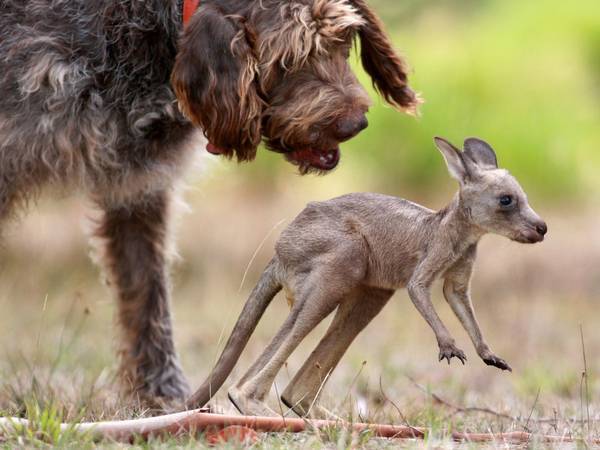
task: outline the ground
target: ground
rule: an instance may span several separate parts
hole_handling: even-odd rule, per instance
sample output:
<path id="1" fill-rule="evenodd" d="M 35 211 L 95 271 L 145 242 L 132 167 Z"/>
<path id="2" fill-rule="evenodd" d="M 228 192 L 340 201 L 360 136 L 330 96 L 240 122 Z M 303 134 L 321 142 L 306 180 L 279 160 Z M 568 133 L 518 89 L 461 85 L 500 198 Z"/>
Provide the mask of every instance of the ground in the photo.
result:
<path id="1" fill-rule="evenodd" d="M 549 434 L 599 437 L 598 379 L 600 345 L 598 296 L 600 291 L 596 270 L 600 262 L 599 215 L 589 209 L 572 210 L 564 206 L 537 211 L 546 218 L 550 229 L 547 241 L 535 246 L 519 245 L 498 237 L 485 237 L 480 249 L 472 292 L 481 325 L 493 349 L 513 366 L 513 374 L 488 367 L 478 359 L 466 335 L 441 297 L 441 286 L 436 286 L 434 297 L 438 311 L 468 357 L 467 365 L 438 363 L 435 338 L 403 292 L 398 292 L 381 316 L 355 342 L 326 387 L 322 402 L 341 416 L 359 420 L 429 427 L 428 447 L 453 447 L 447 437 L 450 430 L 490 431 L 527 430 Z M 71 421 L 121 418 L 150 414 L 120 399 L 114 376 L 114 302 L 90 258 L 84 230 L 94 222 L 85 201 L 73 196 L 57 202 L 55 196 L 42 198 L 29 215 L 7 229 L 0 279 L 0 352 L 0 410 L 2 414 L 35 418 L 45 434 L 26 430 L 8 436 L 5 446 L 57 444 L 78 448 L 98 446 L 119 448 L 121 444 L 106 442 L 92 443 L 89 437 L 55 433 L 53 426 L 60 420 Z M 179 219 L 179 257 L 172 270 L 177 347 L 192 385 L 197 386 L 208 372 L 254 282 L 271 255 L 274 239 L 307 201 L 344 193 L 342 184 L 297 178 L 288 184 L 276 184 L 269 190 L 248 191 L 241 178 L 230 177 L 222 167 L 185 194 L 191 209 Z M 394 447 L 398 443 L 332 430 L 298 435 L 262 435 L 258 448 Z M 270 338 L 287 311 L 286 299 L 278 297 L 256 332 L 227 386 L 251 363 Z M 321 325 L 292 357 L 276 384 L 280 392 L 320 337 L 326 324 Z M 154 441 L 149 447 L 202 446 L 202 436 Z M 218 411 L 234 412 L 222 391 L 212 403 Z M 589 398 L 585 394 L 581 329 L 586 349 Z M 439 208 L 452 191 L 427 205 Z M 423 443 L 405 442 L 406 447 L 421 447 Z M 278 408 L 275 394 L 271 395 L 272 406 Z"/>

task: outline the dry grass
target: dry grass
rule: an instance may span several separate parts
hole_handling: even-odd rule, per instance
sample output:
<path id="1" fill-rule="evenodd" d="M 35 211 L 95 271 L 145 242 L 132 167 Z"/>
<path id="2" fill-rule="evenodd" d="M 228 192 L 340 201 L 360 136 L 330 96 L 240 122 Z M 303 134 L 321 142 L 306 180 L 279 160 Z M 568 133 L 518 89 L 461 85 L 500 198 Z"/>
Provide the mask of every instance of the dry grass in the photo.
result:
<path id="1" fill-rule="evenodd" d="M 484 239 L 473 287 L 476 306 L 484 332 L 494 349 L 512 365 L 514 373 L 503 373 L 480 362 L 465 334 L 436 289 L 435 301 L 441 315 L 470 359 L 466 365 L 438 363 L 434 337 L 403 291 L 397 294 L 386 310 L 353 345 L 326 387 L 323 402 L 343 416 L 363 420 L 430 427 L 429 446 L 453 446 L 445 437 L 450 430 L 495 431 L 527 429 L 535 432 L 598 437 L 600 383 L 597 378 L 600 344 L 598 299 L 600 288 L 596 268 L 600 266 L 600 238 L 594 233 L 600 224 L 595 212 L 554 210 L 540 211 L 549 220 L 550 238 L 542 245 L 526 247 L 493 236 Z M 6 445 L 55 443 L 78 448 L 95 445 L 85 437 L 52 435 L 53 425 L 60 420 L 76 421 L 130 417 L 146 413 L 119 399 L 113 377 L 114 305 L 106 288 L 101 285 L 96 267 L 89 262 L 87 242 L 81 230 L 87 214 L 82 201 L 74 199 L 57 202 L 44 200 L 24 221 L 8 230 L 0 278 L 0 337 L 1 361 L 0 410 L 5 414 L 31 417 L 49 430 L 41 440 L 25 432 L 10 439 Z M 186 372 L 195 386 L 208 373 L 251 287 L 270 255 L 278 231 L 269 237 L 250 268 L 245 284 L 240 288 L 241 279 L 258 245 L 281 219 L 291 219 L 309 199 L 327 198 L 347 191 L 348 182 L 338 173 L 325 180 L 294 178 L 265 192 L 249 192 L 231 172 L 246 168 L 218 168 L 200 189 L 191 190 L 187 196 L 193 212 L 184 214 L 179 227 L 180 259 L 174 269 L 174 304 L 177 342 Z M 376 448 L 394 445 L 390 442 L 345 434 L 341 429 L 318 434 L 264 436 L 259 445 L 264 448 L 365 446 Z M 287 310 L 283 298 L 270 308 L 231 378 L 238 377 L 267 342 Z M 280 392 L 319 338 L 326 324 L 321 325 L 292 357 L 276 382 Z M 589 402 L 582 396 L 581 381 L 583 366 L 579 325 L 584 329 L 589 379 Z M 202 444 L 191 438 L 152 443 L 152 447 Z M 215 406 L 222 411 L 233 412 L 223 393 L 216 396 Z M 459 409 L 466 407 L 488 408 L 498 413 Z M 432 394 L 439 396 L 446 404 L 440 403 Z"/>

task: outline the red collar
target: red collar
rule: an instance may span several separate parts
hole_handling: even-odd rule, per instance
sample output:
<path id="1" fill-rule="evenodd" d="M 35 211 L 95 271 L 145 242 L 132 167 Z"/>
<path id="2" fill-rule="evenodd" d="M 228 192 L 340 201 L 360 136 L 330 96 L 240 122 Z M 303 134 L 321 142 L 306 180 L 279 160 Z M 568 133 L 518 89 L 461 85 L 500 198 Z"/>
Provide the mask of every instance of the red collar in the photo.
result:
<path id="1" fill-rule="evenodd" d="M 200 1 L 201 0 L 184 0 L 183 9 L 183 23 L 184 27 L 186 26 L 195 12 L 199 5 Z"/>

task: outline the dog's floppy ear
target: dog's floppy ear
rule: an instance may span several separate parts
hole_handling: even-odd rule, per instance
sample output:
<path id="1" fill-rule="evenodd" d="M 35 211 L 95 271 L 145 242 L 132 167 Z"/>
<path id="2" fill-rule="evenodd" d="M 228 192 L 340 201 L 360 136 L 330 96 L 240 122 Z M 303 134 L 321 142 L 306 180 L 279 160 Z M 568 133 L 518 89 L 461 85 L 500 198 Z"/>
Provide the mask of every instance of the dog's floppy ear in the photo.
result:
<path id="1" fill-rule="evenodd" d="M 389 104 L 397 108 L 415 114 L 421 99 L 408 86 L 406 70 L 404 63 L 394 50 L 391 42 L 384 30 L 383 23 L 371 9 L 365 0 L 350 0 L 365 20 L 365 24 L 359 28 L 359 34 L 361 41 L 361 58 L 364 69 L 371 77 L 375 88 Z"/>
<path id="2" fill-rule="evenodd" d="M 183 113 L 196 125 L 203 129 L 213 152 L 225 154 L 230 157 L 234 155 L 241 161 L 254 159 L 261 137 L 261 118 L 263 105 L 256 91 L 255 77 L 257 64 L 247 40 L 243 22 L 240 18 L 227 17 L 214 7 L 206 5 L 199 10 L 193 17 L 184 31 L 173 71 L 171 77 L 171 82 Z"/>

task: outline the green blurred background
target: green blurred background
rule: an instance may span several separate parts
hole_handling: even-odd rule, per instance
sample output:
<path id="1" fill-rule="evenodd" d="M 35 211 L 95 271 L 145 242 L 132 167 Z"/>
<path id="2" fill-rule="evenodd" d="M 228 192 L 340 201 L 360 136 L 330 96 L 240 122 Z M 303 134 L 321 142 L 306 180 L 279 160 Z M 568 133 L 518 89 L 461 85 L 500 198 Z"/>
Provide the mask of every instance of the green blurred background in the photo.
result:
<path id="1" fill-rule="evenodd" d="M 567 200 L 597 192 L 600 185 L 595 170 L 600 159 L 600 3 L 593 0 L 560 1 L 556 0 L 509 1 L 475 0 L 449 1 L 409 0 L 405 1 L 375 0 L 371 4 L 382 15 L 397 47 L 406 58 L 412 71 L 411 84 L 426 100 L 418 120 L 399 114 L 377 99 L 369 115 L 370 127 L 358 137 L 344 145 L 344 160 L 340 169 L 350 177 L 358 176 L 373 189 L 400 193 L 429 191 L 436 192 L 446 184 L 446 172 L 431 142 L 433 136 L 441 134 L 459 144 L 466 136 L 479 136 L 492 143 L 499 153 L 500 162 L 526 183 L 528 191 L 549 200 Z M 277 176 L 287 176 L 288 170 L 281 168 L 278 156 L 262 154 L 248 175 L 254 183 L 256 173 L 264 181 Z M 368 78 L 355 63 L 364 85 L 371 85 Z"/>
<path id="2" fill-rule="evenodd" d="M 588 357 L 594 416 L 599 418 L 600 324 L 600 221 L 598 169 L 600 165 L 600 6 L 599 0 L 454 0 L 370 0 L 411 67 L 411 85 L 426 99 L 418 119 L 396 112 L 372 95 L 375 103 L 369 114 L 370 127 L 344 146 L 341 165 L 329 176 L 302 176 L 278 154 L 260 150 L 255 163 L 238 165 L 209 155 L 199 148 L 200 165 L 190 169 L 184 198 L 190 209 L 180 214 L 176 233 L 180 255 L 173 267 L 173 301 L 177 347 L 193 385 L 197 385 L 208 372 L 260 272 L 270 258 L 279 232 L 308 202 L 356 191 L 375 191 L 406 197 L 438 209 L 451 199 L 456 187 L 431 139 L 439 134 L 459 145 L 466 136 L 478 136 L 493 144 L 501 164 L 515 174 L 529 195 L 531 204 L 549 223 L 549 238 L 538 246 L 523 246 L 492 235 L 482 241 L 473 284 L 473 298 L 483 329 L 492 347 L 514 367 L 513 374 L 502 373 L 479 362 L 465 333 L 444 302 L 439 285 L 432 292 L 437 310 L 470 359 L 466 366 L 438 364 L 436 340 L 403 291 L 398 293 L 385 311 L 358 339 L 333 375 L 324 401 L 332 408 L 381 411 L 376 420 L 399 421 L 394 408 L 382 398 L 378 380 L 382 376 L 388 393 L 415 425 L 431 423 L 431 402 L 406 379 L 406 374 L 456 403 L 487 406 L 519 416 L 580 418 L 582 358 L 580 328 L 582 324 Z M 23 400 L 33 395 L 44 401 L 60 401 L 67 417 L 104 418 L 129 415 L 120 406 L 114 381 L 116 328 L 113 323 L 115 304 L 111 291 L 100 283 L 99 271 L 90 261 L 85 229 L 93 231 L 95 215 L 84 197 L 47 194 L 20 220 L 5 230 L 0 276 L 0 411 L 14 414 L 23 412 Z M 264 347 L 288 310 L 284 299 L 278 299 L 267 312 L 232 378 L 239 376 Z M 278 382 L 280 391 L 322 334 L 323 323 L 293 356 Z M 467 423 L 479 430 L 498 429 L 497 418 L 484 417 Z M 231 408 L 222 392 L 217 398 L 218 408 Z M 354 64 L 365 86 L 371 85 L 354 57 Z M 341 399 L 351 399 L 350 404 L 339 405 Z"/>

